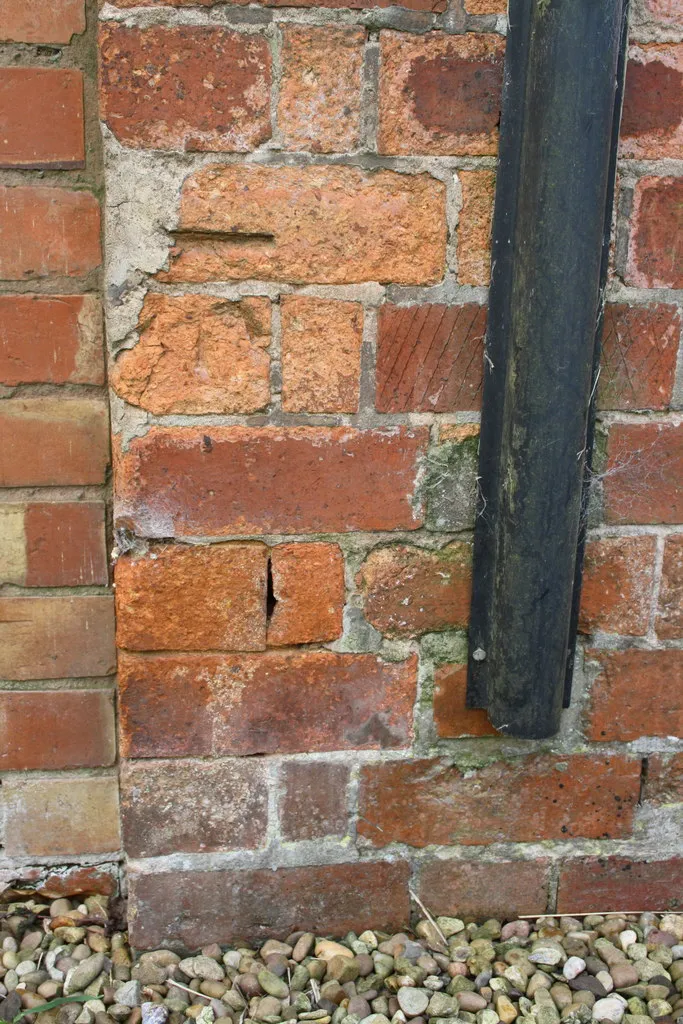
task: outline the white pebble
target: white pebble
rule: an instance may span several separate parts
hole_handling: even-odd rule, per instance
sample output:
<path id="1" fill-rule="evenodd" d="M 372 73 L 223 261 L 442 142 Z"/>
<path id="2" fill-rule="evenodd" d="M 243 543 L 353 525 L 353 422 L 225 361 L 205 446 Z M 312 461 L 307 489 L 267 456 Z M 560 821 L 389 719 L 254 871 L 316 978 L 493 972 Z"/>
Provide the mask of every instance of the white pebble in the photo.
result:
<path id="1" fill-rule="evenodd" d="M 620 1024 L 625 1012 L 625 1008 L 622 1001 L 613 996 L 596 1000 L 591 1012 L 594 1020 L 601 1021 L 608 1021 L 612 1024 Z"/>
<path id="2" fill-rule="evenodd" d="M 638 938 L 637 933 L 631 929 L 623 930 L 619 935 L 619 942 L 623 951 L 627 951 L 629 946 L 637 942 Z"/>
<path id="3" fill-rule="evenodd" d="M 596 978 L 603 986 L 608 993 L 613 991 L 614 987 L 614 983 L 612 978 L 610 974 L 606 971 L 601 971 L 596 974 Z"/>
<path id="4" fill-rule="evenodd" d="M 566 979 L 571 980 L 575 978 L 584 971 L 586 967 L 586 963 L 582 958 L 575 956 L 571 956 L 565 963 L 562 970 L 563 974 Z"/>

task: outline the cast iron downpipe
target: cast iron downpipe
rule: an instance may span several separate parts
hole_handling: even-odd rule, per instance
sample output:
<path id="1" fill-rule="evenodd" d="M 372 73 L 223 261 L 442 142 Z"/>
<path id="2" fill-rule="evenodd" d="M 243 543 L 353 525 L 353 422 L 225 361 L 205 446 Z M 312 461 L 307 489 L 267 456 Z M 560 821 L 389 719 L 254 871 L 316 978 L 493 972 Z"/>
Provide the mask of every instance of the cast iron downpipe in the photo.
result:
<path id="1" fill-rule="evenodd" d="M 492 271 L 486 343 L 468 681 L 468 706 L 485 707 L 494 726 L 507 736 L 546 738 L 556 733 L 572 663 L 581 575 L 586 481 L 590 467 L 593 427 L 593 408 L 613 200 L 617 142 L 625 59 L 627 0 L 510 0 L 500 145 L 492 242 Z"/>

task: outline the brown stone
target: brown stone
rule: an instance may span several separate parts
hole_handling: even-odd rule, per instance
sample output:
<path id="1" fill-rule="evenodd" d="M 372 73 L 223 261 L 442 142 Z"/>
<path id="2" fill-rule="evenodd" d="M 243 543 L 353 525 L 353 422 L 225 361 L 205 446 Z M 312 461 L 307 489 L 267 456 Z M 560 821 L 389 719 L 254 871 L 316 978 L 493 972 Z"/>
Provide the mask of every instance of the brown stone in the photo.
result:
<path id="1" fill-rule="evenodd" d="M 26 506 L 24 520 L 26 569 L 24 586 L 67 586 L 106 585 L 108 581 L 108 570 L 105 531 L 105 507 L 103 502 L 57 502 L 31 503 Z"/>
<path id="2" fill-rule="evenodd" d="M 343 166 L 267 167 L 252 164 L 206 167 L 187 177 L 182 192 L 180 224 L 169 270 L 158 275 L 161 280 L 172 282 L 258 279 L 339 284 L 372 281 L 417 284 L 437 283 L 444 274 L 446 236 L 445 185 L 428 174 L 407 175 L 387 170 L 372 172 Z"/>
<path id="3" fill-rule="evenodd" d="M 268 621 L 267 646 L 287 646 L 305 643 L 320 643 L 337 639 L 342 633 L 342 616 L 345 597 L 344 561 L 339 545 L 322 543 L 295 543 L 279 545 L 273 548 L 270 555 L 274 606 Z"/>
<path id="4" fill-rule="evenodd" d="M 72 295 L 52 296 L 30 295 L 2 295 L 0 299 L 0 383 L 12 386 L 27 383 L 65 383 L 104 384 L 104 372 L 102 322 L 99 300 L 96 295 Z"/>
<path id="5" fill-rule="evenodd" d="M 643 799 L 655 805 L 683 804 L 683 752 L 675 754 L 654 754 L 649 756 L 644 788 Z"/>
<path id="6" fill-rule="evenodd" d="M 488 286 L 490 274 L 490 241 L 495 185 L 495 172 L 490 170 L 478 170 L 476 171 L 460 171 L 458 175 L 460 180 L 462 191 L 462 207 L 460 213 L 457 234 L 458 280 L 462 284 Z"/>
<path id="7" fill-rule="evenodd" d="M 99 206 L 94 196 L 86 192 L 55 188 L 31 186 L 0 186 L 0 278 L 12 281 L 32 280 L 55 276 L 82 277 L 100 265 L 100 217 Z M 22 238 L 22 245 L 17 247 L 16 238 Z"/>
<path id="8" fill-rule="evenodd" d="M 427 906 L 438 908 L 439 913 L 484 920 L 493 917 L 501 920 L 507 918 L 513 919 L 521 914 L 542 914 L 546 912 L 548 899 L 550 862 L 546 860 L 490 862 L 433 859 L 422 863 L 419 876 L 418 894 Z"/>
<path id="9" fill-rule="evenodd" d="M 678 650 L 632 650 L 619 651 L 586 651 L 586 657 L 598 662 L 602 669 L 593 684 L 588 713 L 588 738 L 600 742 L 610 741 L 629 742 L 644 736 L 678 736 L 683 730 L 683 658 Z"/>
<path id="10" fill-rule="evenodd" d="M 377 348 L 376 407 L 379 412 L 449 412 L 480 409 L 483 371 L 483 343 L 486 327 L 486 307 L 469 303 L 462 305 L 429 304 L 413 306 L 383 305 L 380 310 Z"/>
<path id="11" fill-rule="evenodd" d="M 373 626 L 389 637 L 414 637 L 426 632 L 466 626 L 468 621 L 471 592 L 471 544 L 457 541 L 438 551 L 400 545 L 392 545 L 374 549 L 363 564 L 357 581 L 364 598 L 365 616 Z"/>
<path id="12" fill-rule="evenodd" d="M 270 105 L 271 59 L 267 41 L 264 37 L 217 28 L 193 26 L 130 28 L 114 23 L 100 24 L 100 98 L 102 117 L 120 141 L 136 148 L 189 151 L 249 151 L 270 138 Z"/>
<path id="13" fill-rule="evenodd" d="M 71 597 L 0 597 L 0 679 L 18 680 L 51 679 L 110 675 L 115 671 L 113 599 L 105 595 Z"/>
<path id="14" fill-rule="evenodd" d="M 604 481 L 605 518 L 608 523 L 680 524 L 683 520 L 683 492 L 679 484 L 683 478 L 683 424 L 645 422 L 641 423 L 614 423 L 609 432 L 607 469 Z"/>
<path id="15" fill-rule="evenodd" d="M 3 778 L 4 850 L 7 856 L 53 857 L 92 854 L 115 853 L 120 847 L 119 824 L 118 787 L 116 777 L 61 777 L 33 779 L 11 776 Z"/>
<path id="16" fill-rule="evenodd" d="M 417 529 L 422 521 L 420 506 L 414 504 L 419 456 L 425 450 L 428 437 L 426 428 L 394 428 L 386 431 L 317 427 L 276 428 L 234 427 L 156 428 L 141 438 L 133 439 L 118 461 L 116 485 L 118 520 L 143 536 L 156 537 L 291 533 L 331 533 L 358 530 Z"/>
<path id="17" fill-rule="evenodd" d="M 268 798 L 265 762 L 250 761 L 192 762 L 167 761 L 124 763 L 121 770 L 122 823 L 124 846 L 128 857 L 146 857 L 177 853 L 206 853 L 234 849 L 255 849 L 264 844 L 268 820 Z"/>
<path id="18" fill-rule="evenodd" d="M 615 537 L 589 541 L 586 548 L 581 596 L 579 631 L 590 633 L 600 631 L 637 636 L 643 636 L 648 629 L 653 590 L 656 544 L 656 538 L 651 536 Z"/>
<path id="19" fill-rule="evenodd" d="M 325 651 L 271 652 L 263 654 L 227 655 L 120 655 L 119 668 L 123 756 L 132 757 L 164 757 L 278 754 L 349 749 L 391 749 L 407 747 L 411 743 L 413 707 L 416 690 L 416 658 L 400 663 L 385 663 L 373 655 L 340 655 Z"/>
<path id="20" fill-rule="evenodd" d="M 0 24 L 0 38 L 5 41 L 46 44 L 68 44 L 73 34 L 82 33 L 86 28 L 84 0 L 50 0 L 49 5 L 42 0 L 5 0 L 2 9 L 2 20 Z"/>
<path id="21" fill-rule="evenodd" d="M 665 545 L 656 628 L 658 636 L 667 639 L 683 638 L 683 534 L 666 537 Z"/>
<path id="22" fill-rule="evenodd" d="M 269 377 L 270 301 L 264 298 L 246 298 L 236 302 L 205 295 L 170 296 L 157 293 L 147 293 L 140 316 L 140 340 L 134 348 L 121 353 L 111 373 L 112 387 L 127 401 L 157 414 L 234 413 L 252 413 L 267 407 L 270 397 Z"/>
<path id="23" fill-rule="evenodd" d="M 580 857 L 565 861 L 560 872 L 557 911 L 563 914 L 581 913 L 588 904 L 597 913 L 610 911 L 616 906 L 632 906 L 641 911 L 683 910 L 683 858 L 677 857 L 666 860 L 641 860 L 630 857 Z"/>
<path id="24" fill-rule="evenodd" d="M 83 78 L 82 71 L 72 68 L 22 67 L 2 67 L 0 71 L 0 167 L 35 169 L 47 168 L 62 169 L 84 167 L 85 151 L 83 120 Z"/>
<path id="25" fill-rule="evenodd" d="M 347 802 L 347 789 L 349 781 L 349 767 L 343 764 L 314 761 L 292 761 L 282 765 L 280 778 L 282 795 L 280 805 L 280 831 L 284 841 L 313 840 L 328 836 L 342 837 L 348 833 L 349 817 Z"/>
<path id="26" fill-rule="evenodd" d="M 365 30 L 361 28 L 329 25 L 322 27 L 283 25 L 282 70 L 278 107 L 278 126 L 282 134 L 285 149 L 318 152 L 345 152 L 356 149 L 360 142 L 360 121 L 361 79 Z"/>
<path id="27" fill-rule="evenodd" d="M 669 407 L 673 393 L 678 345 L 681 333 L 681 318 L 676 305 L 652 304 L 644 307 L 618 303 L 608 303 L 605 307 L 601 367 L 598 389 L 598 404 L 601 409 L 620 410 L 663 410 Z"/>
<path id="28" fill-rule="evenodd" d="M 266 630 L 266 588 L 267 548 L 259 543 L 225 543 L 202 546 L 190 546 L 167 544 L 153 545 L 144 557 L 126 556 L 119 558 L 116 568 L 117 640 L 120 647 L 136 650 L 261 650 L 265 648 Z"/>
<path id="29" fill-rule="evenodd" d="M 437 734 L 441 738 L 450 738 L 464 736 L 494 736 L 499 734 L 491 724 L 485 711 L 481 709 L 474 709 L 466 707 L 467 673 L 467 665 L 447 664 L 436 668 L 434 675 L 434 718 Z"/>
<path id="30" fill-rule="evenodd" d="M 465 0 L 464 6 L 467 13 L 476 15 L 499 14 L 507 14 L 507 5 L 506 0 Z"/>
<path id="31" fill-rule="evenodd" d="M 113 693 L 107 691 L 76 690 L 59 692 L 45 691 L 7 691 L 0 693 L 0 771 L 49 770 L 71 768 L 107 766 L 114 763 L 116 756 Z"/>
<path id="32" fill-rule="evenodd" d="M 107 405 L 104 400 L 92 398 L 68 398 L 61 396 L 21 399 L 8 399 L 0 402 L 0 486 L 38 486 L 100 484 L 104 482 L 106 469 L 109 462 L 109 447 Z"/>
<path id="33" fill-rule="evenodd" d="M 628 263 L 626 270 L 626 284 L 643 287 L 683 288 L 683 260 L 681 256 L 681 239 L 683 235 L 683 178 L 646 176 L 638 180 L 634 189 L 633 210 L 630 218 L 631 232 Z"/>
<path id="34" fill-rule="evenodd" d="M 358 411 L 360 383 L 360 367 L 363 326 L 363 309 L 360 303 L 331 301 L 301 297 L 290 297 L 281 299 L 282 353 L 282 408 L 288 412 L 331 413 L 354 413 Z"/>
<path id="35" fill-rule="evenodd" d="M 423 36 L 384 30 L 380 36 L 381 59 L 379 113 L 379 152 L 395 154 L 474 155 L 493 155 L 497 150 L 503 71 L 504 39 L 497 35 L 478 34 L 448 35 L 436 31 Z"/>
<path id="36" fill-rule="evenodd" d="M 622 157 L 641 159 L 681 158 L 683 154 L 683 44 L 650 43 L 630 46 L 620 133 L 620 153 Z"/>

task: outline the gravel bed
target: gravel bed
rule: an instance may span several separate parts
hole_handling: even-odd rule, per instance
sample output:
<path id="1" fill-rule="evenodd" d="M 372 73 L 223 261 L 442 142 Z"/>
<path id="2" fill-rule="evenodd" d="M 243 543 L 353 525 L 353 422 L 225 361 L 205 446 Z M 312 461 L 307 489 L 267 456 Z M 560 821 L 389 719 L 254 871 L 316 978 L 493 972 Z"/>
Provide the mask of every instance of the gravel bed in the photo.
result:
<path id="1" fill-rule="evenodd" d="M 132 958 L 124 925 L 110 909 L 107 898 L 95 896 L 80 901 L 28 899 L 5 906 L 0 914 L 0 1020 L 13 1021 L 23 1010 L 34 1011 L 21 1019 L 44 1024 L 280 1024 L 291 1020 L 316 1024 L 504 1024 L 585 1024 L 592 1020 L 622 1024 L 683 1024 L 683 915 L 643 913 L 555 917 L 474 923 L 453 917 L 423 917 L 413 931 L 391 935 L 376 931 L 351 932 L 339 941 L 297 931 L 284 942 L 269 938 L 260 948 L 226 949 L 213 943 L 186 957 L 167 948 Z M 80 1001 L 39 1009 L 59 997 L 76 997 Z"/>

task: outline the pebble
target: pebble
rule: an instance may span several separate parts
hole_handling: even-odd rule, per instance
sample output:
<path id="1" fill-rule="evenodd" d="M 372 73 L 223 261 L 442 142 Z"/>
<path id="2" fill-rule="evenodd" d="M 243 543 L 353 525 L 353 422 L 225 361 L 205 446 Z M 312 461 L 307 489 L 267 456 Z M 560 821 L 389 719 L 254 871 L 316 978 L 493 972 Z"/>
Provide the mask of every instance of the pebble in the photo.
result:
<path id="1" fill-rule="evenodd" d="M 141 1007 L 142 1013 L 142 1024 L 166 1024 L 169 1014 L 169 1010 L 165 1005 L 152 1002 L 144 1002 Z"/>
<path id="2" fill-rule="evenodd" d="M 120 1004 L 131 1007 L 136 1007 L 140 1006 L 142 1001 L 141 996 L 141 987 L 140 982 L 135 979 L 124 984 L 116 990 L 116 1001 Z"/>
<path id="3" fill-rule="evenodd" d="M 592 1009 L 592 1015 L 595 1020 L 600 1021 L 608 1021 L 612 1024 L 620 1024 L 624 1015 L 625 1009 L 624 1003 L 616 997 L 608 997 L 597 1000 Z"/>
<path id="4" fill-rule="evenodd" d="M 570 979 L 574 979 L 586 969 L 586 963 L 582 958 L 575 956 L 570 956 L 563 966 L 562 971 L 565 978 Z"/>
<path id="5" fill-rule="evenodd" d="M 428 992 L 421 988 L 407 987 L 401 987 L 397 994 L 398 1004 L 405 1015 L 409 1018 L 420 1016 L 426 1010 L 430 1000 Z"/>
<path id="6" fill-rule="evenodd" d="M 216 960 L 211 957 L 202 955 L 182 959 L 178 965 L 181 971 L 191 979 L 197 979 L 217 981 L 221 981 L 225 976 L 224 968 Z"/>

